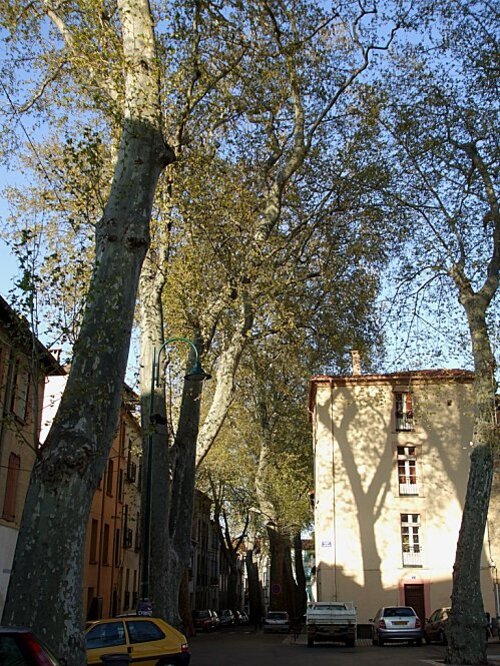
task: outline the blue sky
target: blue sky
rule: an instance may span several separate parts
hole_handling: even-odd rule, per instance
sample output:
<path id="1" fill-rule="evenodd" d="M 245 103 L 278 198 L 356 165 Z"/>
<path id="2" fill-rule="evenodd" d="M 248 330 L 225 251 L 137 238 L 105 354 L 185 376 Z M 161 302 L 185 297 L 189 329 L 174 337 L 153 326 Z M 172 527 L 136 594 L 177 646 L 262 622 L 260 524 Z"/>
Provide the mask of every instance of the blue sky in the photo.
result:
<path id="1" fill-rule="evenodd" d="M 18 272 L 18 265 L 15 257 L 2 239 L 0 239 L 0 264 L 1 268 L 0 275 L 0 294 L 9 301 L 8 294 L 13 285 L 13 281 Z"/>

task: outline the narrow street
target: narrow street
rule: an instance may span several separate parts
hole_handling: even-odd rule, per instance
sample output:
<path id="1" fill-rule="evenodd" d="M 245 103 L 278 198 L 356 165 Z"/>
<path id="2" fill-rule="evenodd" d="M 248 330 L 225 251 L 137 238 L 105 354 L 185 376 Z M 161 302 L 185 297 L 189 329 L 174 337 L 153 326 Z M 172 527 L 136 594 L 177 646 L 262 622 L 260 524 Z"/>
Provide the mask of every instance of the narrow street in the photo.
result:
<path id="1" fill-rule="evenodd" d="M 278 635 L 255 633 L 250 628 L 225 629 L 211 634 L 200 633 L 190 639 L 190 644 L 192 655 L 190 666 L 360 666 L 437 666 L 443 664 L 445 648 L 439 645 L 425 645 L 418 647 L 403 645 L 389 645 L 382 648 L 372 646 L 369 640 L 360 640 L 355 648 L 347 648 L 339 644 L 328 644 L 318 645 L 313 648 L 307 648 L 304 634 L 295 641 L 292 635 Z M 500 645 L 497 640 L 488 646 L 488 659 L 493 666 L 500 666 Z"/>

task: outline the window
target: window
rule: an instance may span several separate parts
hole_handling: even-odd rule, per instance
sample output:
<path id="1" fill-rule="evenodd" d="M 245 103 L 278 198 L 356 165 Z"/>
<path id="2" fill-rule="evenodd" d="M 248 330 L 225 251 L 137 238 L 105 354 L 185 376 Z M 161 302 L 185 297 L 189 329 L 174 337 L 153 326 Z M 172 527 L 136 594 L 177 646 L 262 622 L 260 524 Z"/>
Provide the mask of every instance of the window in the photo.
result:
<path id="1" fill-rule="evenodd" d="M 90 543 L 90 547 L 89 562 L 95 564 L 97 561 L 97 550 L 98 528 L 98 520 L 92 518 L 91 528 Z"/>
<path id="2" fill-rule="evenodd" d="M 106 493 L 110 496 L 112 496 L 113 492 L 113 480 L 114 464 L 113 460 L 109 460 L 108 463 L 107 471 L 106 488 Z"/>
<path id="3" fill-rule="evenodd" d="M 136 522 L 135 543 L 135 551 L 139 551 L 141 547 L 141 540 L 140 525 L 141 515 L 140 517 L 140 512 L 136 512 Z"/>
<path id="4" fill-rule="evenodd" d="M 121 553 L 120 544 L 120 529 L 117 528 L 115 531 L 114 550 L 114 564 L 115 566 L 119 566 L 120 562 L 120 551 Z"/>
<path id="5" fill-rule="evenodd" d="M 128 549 L 132 548 L 133 542 L 133 531 L 131 528 L 127 528 L 124 530 L 123 537 L 123 547 L 124 549 Z"/>
<path id="6" fill-rule="evenodd" d="M 417 479 L 417 465 L 416 446 L 398 446 L 397 449 L 398 473 L 399 491 L 399 495 L 417 495 L 419 494 Z"/>
<path id="7" fill-rule="evenodd" d="M 126 644 L 124 627 L 122 622 L 110 622 L 98 625 L 89 631 L 86 636 L 86 648 L 91 649 L 122 645 Z"/>
<path id="8" fill-rule="evenodd" d="M 29 380 L 29 373 L 21 368 L 19 360 L 16 360 L 14 365 L 12 385 L 13 389 L 11 400 L 11 410 L 16 417 L 22 421 L 25 421 L 27 412 Z"/>
<path id="9" fill-rule="evenodd" d="M 19 473 L 21 460 L 19 456 L 13 453 L 11 453 L 9 457 L 7 475 L 3 509 L 2 518 L 7 521 L 14 521 L 16 512 L 16 503 Z"/>
<path id="10" fill-rule="evenodd" d="M 150 621 L 139 621 L 131 620 L 127 622 L 127 627 L 129 634 L 131 643 L 137 643 L 154 641 L 163 639 L 165 635 L 157 625 Z"/>
<path id="11" fill-rule="evenodd" d="M 396 414 L 396 431 L 413 431 L 413 411 L 412 396 L 410 392 L 395 392 Z"/>
<path id="12" fill-rule="evenodd" d="M 124 474 L 122 469 L 118 469 L 118 498 L 120 502 L 123 502 L 123 482 Z"/>
<path id="13" fill-rule="evenodd" d="M 132 455 L 130 450 L 128 451 L 127 466 L 127 480 L 130 484 L 136 481 L 137 473 L 137 467 L 136 463 L 132 459 Z"/>
<path id="14" fill-rule="evenodd" d="M 401 514 L 401 532 L 402 544 L 403 566 L 416 567 L 422 566 L 420 540 L 420 516 L 417 514 Z"/>
<path id="15" fill-rule="evenodd" d="M 130 592 L 129 588 L 130 584 L 130 569 L 126 568 L 125 580 L 124 593 L 124 597 L 123 610 L 125 611 L 129 610 L 130 606 Z"/>
<path id="16" fill-rule="evenodd" d="M 109 565 L 109 542 L 110 528 L 108 524 L 105 523 L 103 533 L 102 556 L 102 565 Z"/>
<path id="17" fill-rule="evenodd" d="M 137 578 L 138 578 L 137 574 L 137 570 L 134 569 L 133 574 L 133 585 L 132 604 L 132 608 L 136 609 L 138 602 L 138 591 Z"/>

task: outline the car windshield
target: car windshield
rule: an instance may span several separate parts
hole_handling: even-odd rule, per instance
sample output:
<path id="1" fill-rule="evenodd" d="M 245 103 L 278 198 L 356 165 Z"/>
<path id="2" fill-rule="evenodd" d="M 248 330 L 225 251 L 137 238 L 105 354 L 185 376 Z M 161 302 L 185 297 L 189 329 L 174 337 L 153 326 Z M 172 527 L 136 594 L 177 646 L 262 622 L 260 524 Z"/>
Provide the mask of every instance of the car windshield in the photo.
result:
<path id="1" fill-rule="evenodd" d="M 396 607 L 392 608 L 386 608 L 384 612 L 384 617 L 414 617 L 415 615 L 413 609 L 408 607 Z"/>

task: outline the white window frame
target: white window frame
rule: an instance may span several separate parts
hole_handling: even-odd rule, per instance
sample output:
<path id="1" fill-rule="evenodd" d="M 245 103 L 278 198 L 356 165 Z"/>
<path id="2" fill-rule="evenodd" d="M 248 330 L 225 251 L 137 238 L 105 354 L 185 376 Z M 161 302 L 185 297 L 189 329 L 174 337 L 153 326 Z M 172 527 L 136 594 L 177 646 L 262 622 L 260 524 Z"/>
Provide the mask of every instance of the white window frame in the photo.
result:
<path id="1" fill-rule="evenodd" d="M 419 495 L 418 477 L 417 448 L 413 445 L 402 445 L 397 447 L 397 469 L 399 490 L 399 494 L 404 496 L 409 495 Z M 411 481 L 414 477 L 414 482 Z"/>
<path id="2" fill-rule="evenodd" d="M 407 513 L 401 515 L 401 538 L 403 566 L 408 567 L 422 567 L 421 530 L 420 515 Z"/>
<path id="3" fill-rule="evenodd" d="M 413 406 L 413 394 L 408 390 L 404 391 L 395 391 L 395 427 L 396 431 L 413 431 L 414 427 Z"/>

